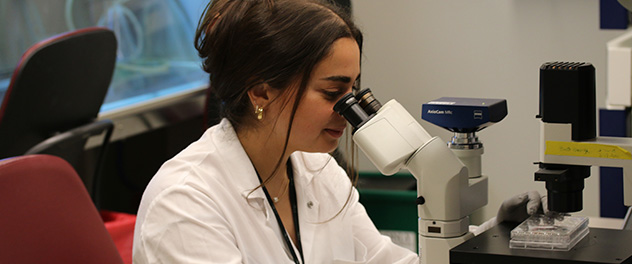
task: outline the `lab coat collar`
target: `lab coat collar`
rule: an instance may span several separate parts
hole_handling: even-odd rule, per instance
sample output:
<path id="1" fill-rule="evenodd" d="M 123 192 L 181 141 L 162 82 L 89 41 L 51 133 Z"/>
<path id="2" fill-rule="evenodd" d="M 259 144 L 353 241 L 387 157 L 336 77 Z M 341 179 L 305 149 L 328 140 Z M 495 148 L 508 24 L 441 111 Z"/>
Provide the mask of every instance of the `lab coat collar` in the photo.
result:
<path id="1" fill-rule="evenodd" d="M 265 194 L 261 188 L 257 188 L 260 184 L 256 171 L 251 161 L 240 142 L 232 125 L 227 119 L 223 119 L 215 128 L 220 133 L 213 133 L 214 137 L 213 140 L 218 149 L 221 153 L 220 157 L 225 166 L 233 168 L 229 171 L 233 183 L 236 189 L 240 191 L 241 195 L 252 205 L 263 205 L 266 199 Z M 314 177 L 320 173 L 327 163 L 322 160 L 317 159 L 315 160 L 306 153 L 298 151 L 291 154 L 290 159 L 292 163 L 293 170 L 297 184 L 304 188 L 312 184 Z M 333 158 L 327 162 L 336 162 Z M 314 197 L 308 197 L 315 202 Z"/>
<path id="2" fill-rule="evenodd" d="M 267 201 L 262 188 L 257 188 L 260 184 L 256 171 L 248 156 L 240 142 L 233 127 L 227 119 L 223 119 L 217 127 L 218 133 L 213 133 L 214 137 L 213 140 L 221 154 L 219 156 L 224 165 L 232 168 L 228 172 L 236 189 L 240 191 L 242 197 L 247 200 L 248 204 L 263 211 L 268 222 L 273 221 L 269 218 L 273 217 L 266 207 Z M 324 165 L 318 165 L 311 163 L 311 159 L 306 157 L 306 154 L 302 152 L 294 152 L 290 157 L 295 178 L 295 182 L 297 190 L 297 201 L 299 208 L 299 217 L 303 246 L 303 252 L 305 259 L 311 258 L 313 253 L 311 247 L 314 243 L 315 224 L 319 219 L 319 202 L 308 186 L 312 184 L 312 181 L 316 173 L 321 171 Z"/>
<path id="3" fill-rule="evenodd" d="M 246 152 L 241 144 L 231 123 L 226 119 L 222 119 L 220 123 L 213 129 L 218 129 L 217 133 L 213 133 L 214 137 L 213 140 L 220 154 L 219 156 L 226 167 L 232 168 L 226 172 L 231 173 L 230 177 L 234 186 L 249 203 L 254 206 L 264 204 L 261 202 L 252 202 L 254 201 L 265 201 L 265 194 L 261 188 L 257 188 L 260 184 L 256 171 Z"/>
<path id="4" fill-rule="evenodd" d="M 312 183 L 316 171 L 305 168 L 307 167 L 305 163 L 307 161 L 303 156 L 301 152 L 295 152 L 289 156 L 292 164 L 293 175 L 295 176 L 295 187 L 304 190 Z M 241 191 L 242 196 L 250 202 L 258 200 L 265 201 L 266 197 L 262 188 L 257 188 L 260 184 L 259 180 L 256 176 L 256 171 L 250 162 L 248 168 L 251 174 L 255 176 L 253 181 L 253 177 L 249 177 L 249 179 L 243 179 L 246 181 L 240 181 L 238 185 Z M 308 195 L 311 200 L 314 200 L 313 196 L 310 192 Z M 253 192 L 256 187 L 257 189 Z M 247 156 L 244 151 L 247 159 Z"/>
<path id="5" fill-rule="evenodd" d="M 295 176 L 299 172 L 303 181 L 304 181 L 305 185 L 309 185 L 312 184 L 313 179 L 319 175 L 329 162 L 336 162 L 332 156 L 328 155 L 321 155 L 315 156 L 305 152 L 294 152 L 290 157 L 290 158 L 294 167 Z"/>

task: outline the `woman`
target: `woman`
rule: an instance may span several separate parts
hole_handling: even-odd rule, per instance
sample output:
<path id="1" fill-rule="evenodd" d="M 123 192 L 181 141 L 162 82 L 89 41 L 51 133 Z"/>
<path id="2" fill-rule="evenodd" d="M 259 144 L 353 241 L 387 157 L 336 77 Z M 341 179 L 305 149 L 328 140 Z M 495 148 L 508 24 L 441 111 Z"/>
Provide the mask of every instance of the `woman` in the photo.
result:
<path id="1" fill-rule="evenodd" d="M 346 126 L 346 120 L 333 111 L 333 106 L 342 95 L 351 92 L 360 75 L 362 34 L 347 16 L 337 8 L 315 0 L 216 0 L 208 5 L 197 29 L 196 46 L 203 61 L 204 68 L 210 75 L 211 91 L 221 103 L 221 123 L 207 130 L 202 137 L 163 165 L 147 187 L 139 209 L 134 239 L 134 263 L 418 263 L 417 255 L 392 243 L 387 237 L 381 236 L 358 201 L 358 194 L 345 172 L 328 153 L 336 148 Z"/>
<path id="2" fill-rule="evenodd" d="M 134 263 L 333 263 L 337 262 L 384 263 L 417 263 L 417 256 L 380 235 L 358 201 L 358 195 L 344 171 L 328 153 L 334 150 L 346 126 L 346 120 L 333 111 L 333 106 L 342 95 L 349 93 L 360 75 L 361 33 L 346 15 L 335 7 L 316 1 L 276 0 L 227 1 L 217 0 L 208 5 L 196 35 L 196 47 L 204 61 L 204 69 L 210 74 L 211 90 L 222 103 L 222 121 L 205 132 L 202 137 L 163 165 L 147 187 L 140 206 L 134 241 Z"/>

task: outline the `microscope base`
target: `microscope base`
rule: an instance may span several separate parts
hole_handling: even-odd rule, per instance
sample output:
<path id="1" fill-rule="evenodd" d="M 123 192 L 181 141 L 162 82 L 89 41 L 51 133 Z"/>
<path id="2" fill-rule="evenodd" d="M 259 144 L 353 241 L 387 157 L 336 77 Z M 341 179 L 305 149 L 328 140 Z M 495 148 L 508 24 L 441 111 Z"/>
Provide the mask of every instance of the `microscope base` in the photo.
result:
<path id="1" fill-rule="evenodd" d="M 619 263 L 632 264 L 632 250 L 630 246 L 632 242 L 632 231 L 611 229 L 589 228 L 589 234 L 585 237 L 572 249 L 568 251 L 552 251 L 521 249 L 509 249 L 510 232 L 519 223 L 502 223 L 497 226 L 457 246 L 450 250 L 450 263 L 470 264 L 479 263 L 509 263 L 516 264 L 529 263 L 548 264 L 571 263 Z"/>
<path id="2" fill-rule="evenodd" d="M 469 232 L 462 236 L 451 238 L 444 238 L 428 237 L 420 235 L 419 237 L 420 245 L 420 249 L 419 249 L 421 260 L 420 264 L 432 264 L 449 263 L 450 255 L 450 249 L 474 237 L 472 233 Z"/>

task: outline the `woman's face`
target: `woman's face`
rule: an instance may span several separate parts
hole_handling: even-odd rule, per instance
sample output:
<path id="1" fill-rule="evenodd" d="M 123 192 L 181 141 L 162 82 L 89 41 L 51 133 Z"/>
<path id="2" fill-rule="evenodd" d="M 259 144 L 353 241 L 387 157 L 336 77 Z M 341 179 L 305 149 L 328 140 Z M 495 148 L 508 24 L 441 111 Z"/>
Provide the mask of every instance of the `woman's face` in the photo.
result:
<path id="1" fill-rule="evenodd" d="M 347 123 L 345 119 L 333 110 L 334 104 L 344 95 L 350 92 L 360 74 L 360 53 L 358 45 L 353 38 L 340 38 L 333 43 L 330 55 L 317 64 L 312 72 L 305 91 L 296 112 L 288 147 L 289 153 L 294 151 L 319 152 L 331 152 L 337 147 L 339 139 L 342 135 Z M 281 118 L 286 125 L 292 110 L 291 101 L 282 111 Z"/>

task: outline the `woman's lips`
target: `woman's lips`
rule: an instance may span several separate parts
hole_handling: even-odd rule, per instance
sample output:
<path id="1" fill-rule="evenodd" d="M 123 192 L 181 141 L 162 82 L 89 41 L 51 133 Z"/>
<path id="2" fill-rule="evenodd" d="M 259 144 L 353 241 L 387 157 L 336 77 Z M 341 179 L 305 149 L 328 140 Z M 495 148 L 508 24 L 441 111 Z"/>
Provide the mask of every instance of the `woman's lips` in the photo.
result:
<path id="1" fill-rule="evenodd" d="M 339 138 L 343 135 L 344 129 L 325 129 L 325 133 L 326 132 L 331 136 L 335 138 Z"/>

